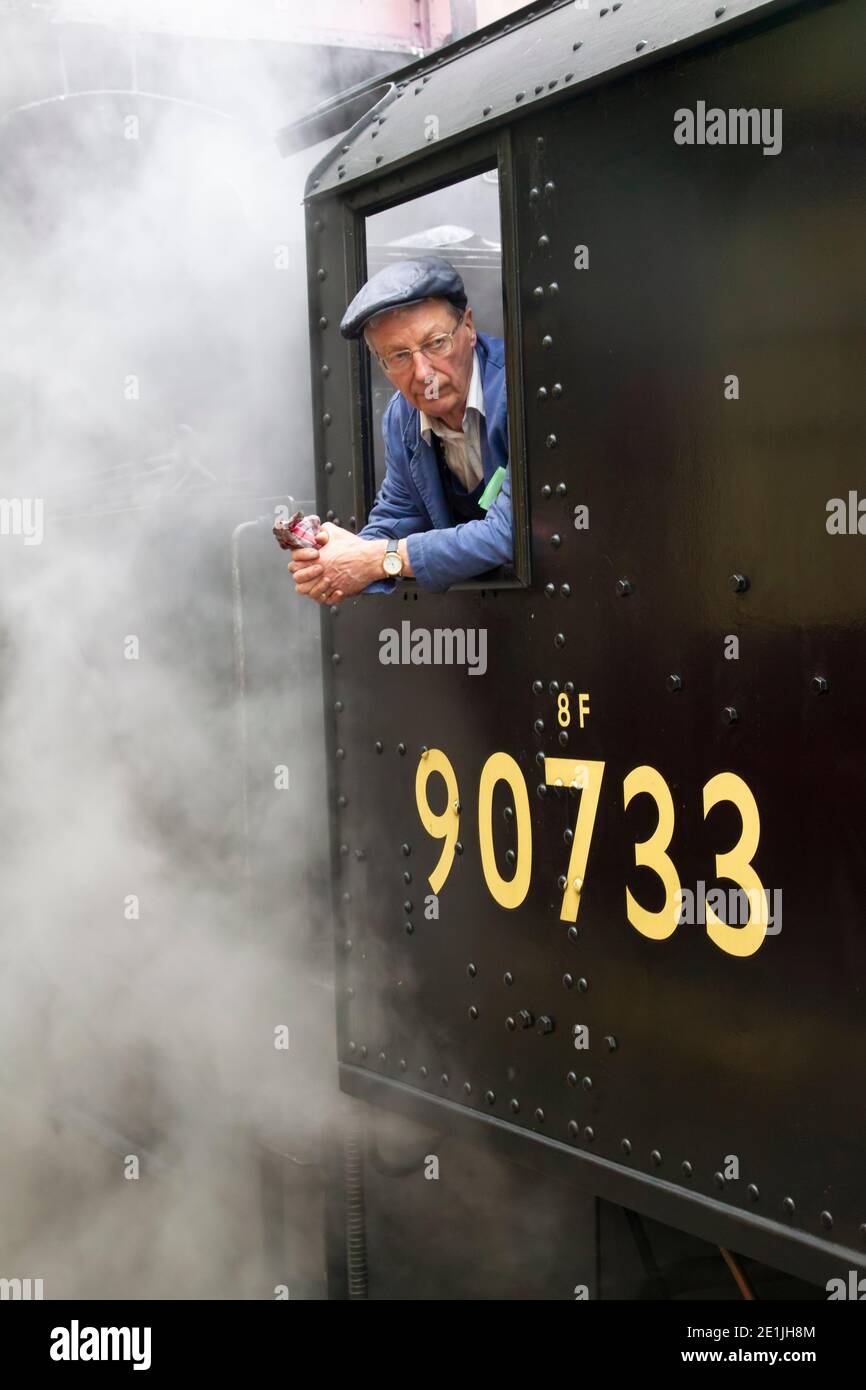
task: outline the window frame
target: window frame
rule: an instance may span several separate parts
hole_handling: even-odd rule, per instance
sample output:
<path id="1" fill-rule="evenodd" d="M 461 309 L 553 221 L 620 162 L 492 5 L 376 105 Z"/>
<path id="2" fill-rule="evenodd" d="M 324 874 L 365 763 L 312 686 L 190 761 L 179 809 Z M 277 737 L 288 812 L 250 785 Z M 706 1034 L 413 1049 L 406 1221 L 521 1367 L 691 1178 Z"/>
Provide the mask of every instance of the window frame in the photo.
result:
<path id="1" fill-rule="evenodd" d="M 379 180 L 349 193 L 343 204 L 346 283 L 349 303 L 367 279 L 366 219 L 372 215 L 496 168 L 498 174 L 500 235 L 502 251 L 503 321 L 506 372 L 513 543 L 513 565 L 485 579 L 472 579 L 453 586 L 453 590 L 527 588 L 531 585 L 527 457 L 523 401 L 522 346 L 513 151 L 508 128 L 466 142 L 457 148 L 432 152 L 430 157 L 383 175 Z M 354 469 L 355 514 L 359 519 L 359 531 L 366 522 L 376 496 L 372 398 L 372 360 L 361 338 L 351 356 L 352 408 L 352 453 L 361 466 Z"/>

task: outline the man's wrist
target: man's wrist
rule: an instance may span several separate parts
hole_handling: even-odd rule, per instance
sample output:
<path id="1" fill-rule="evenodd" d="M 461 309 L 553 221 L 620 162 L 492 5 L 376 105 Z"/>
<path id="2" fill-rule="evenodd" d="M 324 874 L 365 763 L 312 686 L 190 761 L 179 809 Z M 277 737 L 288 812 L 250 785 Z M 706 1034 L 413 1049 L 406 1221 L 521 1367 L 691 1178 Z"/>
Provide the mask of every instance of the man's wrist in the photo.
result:
<path id="1" fill-rule="evenodd" d="M 387 544 L 386 539 L 373 539 L 367 542 L 368 550 L 368 569 L 370 582 L 385 577 L 383 562 Z"/>

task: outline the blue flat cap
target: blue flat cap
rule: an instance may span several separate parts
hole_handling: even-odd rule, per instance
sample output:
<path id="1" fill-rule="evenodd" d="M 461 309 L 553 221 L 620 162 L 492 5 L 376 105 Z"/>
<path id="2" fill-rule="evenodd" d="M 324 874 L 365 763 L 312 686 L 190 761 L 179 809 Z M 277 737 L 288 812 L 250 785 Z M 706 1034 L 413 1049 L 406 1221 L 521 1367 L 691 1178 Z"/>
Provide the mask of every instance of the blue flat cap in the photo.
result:
<path id="1" fill-rule="evenodd" d="M 345 339 L 359 338 L 365 324 L 375 315 L 389 309 L 407 306 L 431 298 L 445 298 L 461 310 L 466 308 L 467 298 L 462 278 L 452 265 L 441 257 L 427 255 L 414 259 L 397 261 L 384 267 L 367 281 L 349 305 L 340 323 L 340 330 Z"/>

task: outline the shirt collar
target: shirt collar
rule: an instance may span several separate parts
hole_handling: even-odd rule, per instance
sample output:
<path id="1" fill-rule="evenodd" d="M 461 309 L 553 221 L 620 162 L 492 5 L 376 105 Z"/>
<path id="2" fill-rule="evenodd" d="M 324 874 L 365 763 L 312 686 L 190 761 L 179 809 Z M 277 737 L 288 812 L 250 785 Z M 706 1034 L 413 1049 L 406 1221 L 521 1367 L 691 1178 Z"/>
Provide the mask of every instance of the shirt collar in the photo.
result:
<path id="1" fill-rule="evenodd" d="M 473 354 L 473 365 L 468 394 L 462 423 L 465 427 L 470 409 L 474 410 L 486 418 L 478 353 L 477 349 Z M 419 425 L 421 433 L 428 445 L 430 441 L 430 433 L 434 428 L 432 419 L 423 411 L 419 410 Z"/>

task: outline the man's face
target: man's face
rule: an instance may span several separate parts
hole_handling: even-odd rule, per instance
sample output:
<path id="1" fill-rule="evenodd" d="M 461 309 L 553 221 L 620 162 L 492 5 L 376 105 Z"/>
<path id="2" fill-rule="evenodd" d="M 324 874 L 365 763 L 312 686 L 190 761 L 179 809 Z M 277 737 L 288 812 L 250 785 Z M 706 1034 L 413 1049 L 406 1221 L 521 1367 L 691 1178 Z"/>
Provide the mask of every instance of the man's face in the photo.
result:
<path id="1" fill-rule="evenodd" d="M 389 379 L 411 405 L 432 416 L 451 413 L 467 398 L 471 378 L 476 337 L 471 308 L 466 308 L 462 321 L 454 333 L 452 352 L 446 357 L 429 356 L 419 351 L 415 352 L 411 363 L 401 370 L 385 372 Z M 431 299 L 417 304 L 388 311 L 376 317 L 367 327 L 365 335 L 370 350 L 381 357 L 406 349 L 417 349 L 436 336 L 454 331 L 459 311 L 446 299 Z"/>

